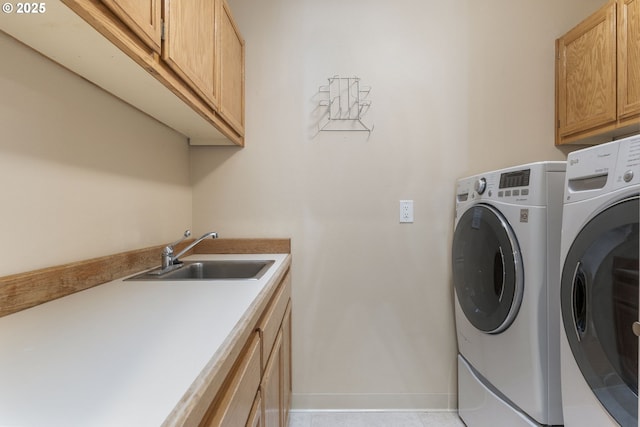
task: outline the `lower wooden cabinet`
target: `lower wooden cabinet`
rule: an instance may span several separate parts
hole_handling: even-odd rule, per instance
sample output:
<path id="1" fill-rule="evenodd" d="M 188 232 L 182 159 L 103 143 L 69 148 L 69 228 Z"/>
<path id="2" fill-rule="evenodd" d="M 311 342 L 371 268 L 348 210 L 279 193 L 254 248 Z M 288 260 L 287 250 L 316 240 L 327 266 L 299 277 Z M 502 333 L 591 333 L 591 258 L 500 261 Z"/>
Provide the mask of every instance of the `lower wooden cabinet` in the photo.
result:
<path id="1" fill-rule="evenodd" d="M 282 368 L 283 376 L 282 380 L 283 394 L 282 410 L 283 416 L 283 427 L 288 426 L 289 416 L 289 411 L 291 407 L 292 399 L 292 336 L 291 313 L 291 302 L 289 302 L 282 324 Z"/>
<path id="2" fill-rule="evenodd" d="M 263 427 L 264 423 L 263 424 L 262 409 L 262 403 L 261 394 L 259 390 L 257 394 L 246 425 L 248 427 Z"/>
<path id="3" fill-rule="evenodd" d="M 291 403 L 291 282 L 290 273 L 287 272 L 260 316 L 245 345 L 233 364 L 232 368 L 199 423 L 199 427 L 287 427 Z"/>
<path id="4" fill-rule="evenodd" d="M 282 379 L 282 333 L 279 332 L 264 373 L 261 385 L 261 390 L 264 396 L 263 402 L 264 414 L 264 427 L 279 427 L 283 426 L 282 407 L 283 398 Z"/>
<path id="5" fill-rule="evenodd" d="M 289 275 L 283 281 L 282 287 L 274 298 L 270 309 L 265 314 L 259 324 L 258 330 L 263 338 L 263 350 L 264 372 L 260 388 L 262 393 L 264 420 L 264 427 L 286 427 L 288 423 L 288 416 L 291 403 L 291 283 Z"/>
<path id="6" fill-rule="evenodd" d="M 250 416 L 261 378 L 260 361 L 260 339 L 258 333 L 254 333 L 250 339 L 217 397 L 200 424 L 201 427 L 215 427 L 219 426 L 234 427 L 245 425 Z"/>

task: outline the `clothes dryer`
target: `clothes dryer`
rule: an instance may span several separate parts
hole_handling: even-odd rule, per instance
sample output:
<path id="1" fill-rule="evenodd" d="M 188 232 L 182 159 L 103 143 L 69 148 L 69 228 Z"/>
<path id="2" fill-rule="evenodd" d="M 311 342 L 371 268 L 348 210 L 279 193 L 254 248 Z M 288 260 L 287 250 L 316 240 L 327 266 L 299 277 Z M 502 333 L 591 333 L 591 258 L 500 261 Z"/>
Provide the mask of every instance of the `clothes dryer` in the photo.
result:
<path id="1" fill-rule="evenodd" d="M 561 252 L 561 301 L 562 319 L 561 352 L 562 390 L 565 425 L 585 427 L 622 426 L 638 427 L 638 339 L 633 332 L 633 325 L 638 319 L 638 285 L 640 162 L 640 135 L 570 153 L 568 159 L 564 200 Z"/>
<path id="2" fill-rule="evenodd" d="M 566 162 L 539 162 L 485 173 L 459 180 L 457 184 L 455 229 L 452 247 L 452 263 L 455 294 L 455 312 L 458 347 L 458 396 L 459 414 L 467 426 L 533 426 L 562 424 L 560 386 L 559 321 L 559 256 L 561 213 Z"/>

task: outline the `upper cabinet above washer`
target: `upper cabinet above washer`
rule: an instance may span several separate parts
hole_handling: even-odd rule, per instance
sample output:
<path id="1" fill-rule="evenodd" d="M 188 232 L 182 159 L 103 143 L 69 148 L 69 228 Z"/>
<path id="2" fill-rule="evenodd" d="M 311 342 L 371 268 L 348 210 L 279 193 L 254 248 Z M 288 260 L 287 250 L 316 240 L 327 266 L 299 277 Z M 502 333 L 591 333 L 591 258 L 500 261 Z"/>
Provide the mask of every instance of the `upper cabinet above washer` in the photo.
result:
<path id="1" fill-rule="evenodd" d="M 235 114 L 244 118 L 244 41 L 237 32 L 242 49 L 237 49 L 237 42 L 231 45 L 235 65 L 229 69 L 238 74 L 230 79 L 222 76 L 229 72 L 223 61 L 229 61 L 225 39 L 220 34 L 227 25 L 229 10 L 222 0 L 62 0 L 46 3 L 46 12 L 27 17 L 16 14 L 4 14 L 0 22 L 0 29 L 69 69 L 186 136 L 193 145 L 244 145 L 244 121 L 238 122 L 228 115 L 225 100 L 231 99 Z M 222 93 L 233 92 L 220 102 L 221 86 L 229 80 L 233 81 Z M 235 107 L 240 97 L 242 110 Z"/>
<path id="2" fill-rule="evenodd" d="M 621 118 L 625 118 L 640 115 L 640 0 L 620 0 L 618 4 L 618 11 L 617 15 L 618 19 L 618 47 L 617 51 L 618 55 L 618 114 Z"/>
<path id="3" fill-rule="evenodd" d="M 601 143 L 621 135 L 640 132 L 640 0 L 609 0 L 604 6 L 556 41 L 556 145 L 571 143 Z"/>

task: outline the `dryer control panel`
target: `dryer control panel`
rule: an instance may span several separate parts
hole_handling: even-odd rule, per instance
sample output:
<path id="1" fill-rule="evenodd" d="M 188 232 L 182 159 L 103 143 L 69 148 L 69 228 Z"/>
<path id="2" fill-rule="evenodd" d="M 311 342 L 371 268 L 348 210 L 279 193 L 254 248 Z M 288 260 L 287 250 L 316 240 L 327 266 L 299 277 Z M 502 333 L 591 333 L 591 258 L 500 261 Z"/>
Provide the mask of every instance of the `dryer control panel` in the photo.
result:
<path id="1" fill-rule="evenodd" d="M 604 192 L 610 192 L 640 183 L 640 134 L 631 137 L 577 151 L 569 154 L 567 164 L 567 183 L 564 198 L 565 202 L 570 202 L 582 200 L 593 197 Z"/>

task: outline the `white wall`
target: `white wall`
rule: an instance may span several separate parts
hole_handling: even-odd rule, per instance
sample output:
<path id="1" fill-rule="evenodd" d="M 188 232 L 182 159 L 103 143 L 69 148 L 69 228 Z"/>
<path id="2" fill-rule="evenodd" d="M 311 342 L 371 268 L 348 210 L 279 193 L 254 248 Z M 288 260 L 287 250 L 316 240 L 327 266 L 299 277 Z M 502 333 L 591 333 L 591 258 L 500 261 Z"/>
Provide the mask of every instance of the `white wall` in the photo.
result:
<path id="1" fill-rule="evenodd" d="M 231 0 L 231 7 L 247 43 L 246 61 L 246 149 L 193 147 L 191 156 L 195 227 L 198 233 L 216 229 L 223 236 L 290 236 L 293 240 L 294 408 L 420 408 L 443 409 L 456 407 L 455 336 L 452 309 L 449 254 L 453 222 L 453 192 L 455 180 L 464 174 L 527 161 L 564 158 L 553 146 L 553 40 L 594 10 L 602 0 L 501 0 L 444 2 L 435 0 L 361 1 L 274 0 L 266 2 Z M 363 84 L 371 86 L 371 108 L 365 118 L 376 127 L 371 134 L 354 132 L 317 133 L 319 87 L 335 74 L 360 77 Z M 415 223 L 398 224 L 399 199 L 415 199 Z"/>
<path id="2" fill-rule="evenodd" d="M 2 202 L 0 212 L 0 276 L 116 253 L 175 240 L 185 228 L 190 226 L 192 194 L 189 179 L 189 153 L 185 138 L 24 46 L 0 32 L 0 138 L 0 175 Z"/>
<path id="3" fill-rule="evenodd" d="M 554 0 L 534 1 L 483 0 L 468 2 L 470 15 L 469 76 L 469 132 L 471 136 L 469 174 L 541 160 L 564 160 L 567 156 L 554 146 L 554 106 L 555 40 L 603 5 L 605 0 Z M 566 153 L 577 147 L 569 147 L 562 150 Z"/>

